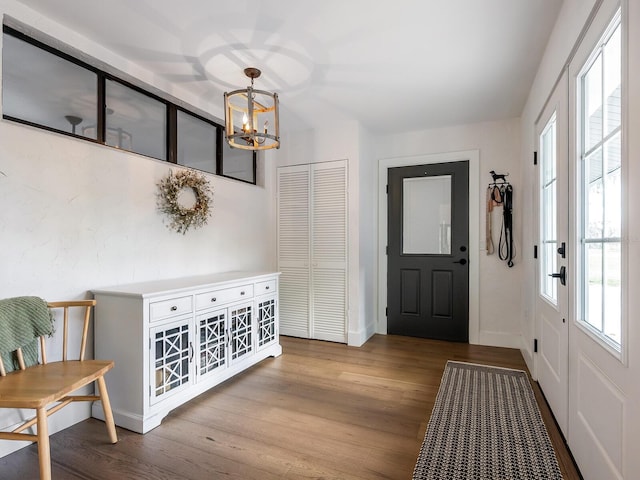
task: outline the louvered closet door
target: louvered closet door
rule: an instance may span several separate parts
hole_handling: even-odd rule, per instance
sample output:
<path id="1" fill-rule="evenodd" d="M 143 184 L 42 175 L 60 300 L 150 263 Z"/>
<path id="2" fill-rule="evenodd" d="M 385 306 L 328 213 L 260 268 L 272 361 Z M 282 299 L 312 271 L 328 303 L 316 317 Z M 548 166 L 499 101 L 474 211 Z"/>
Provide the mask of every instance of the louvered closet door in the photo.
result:
<path id="1" fill-rule="evenodd" d="M 341 342 L 346 342 L 347 260 L 347 161 L 340 161 L 278 168 L 278 269 L 281 273 L 280 282 L 280 334 Z"/>
<path id="2" fill-rule="evenodd" d="M 310 192 L 310 170 L 308 164 L 299 166 L 285 167 L 278 168 L 278 269 L 281 273 L 279 283 L 280 305 L 279 317 L 281 334 L 306 338 L 310 338 L 309 313 L 310 262 L 309 258 L 310 212 L 309 204 Z"/>
<path id="3" fill-rule="evenodd" d="M 312 207 L 311 226 L 311 334 L 312 338 L 346 343 L 347 261 L 347 168 L 346 161 L 315 164 L 312 165 L 311 190 L 311 203 Z"/>

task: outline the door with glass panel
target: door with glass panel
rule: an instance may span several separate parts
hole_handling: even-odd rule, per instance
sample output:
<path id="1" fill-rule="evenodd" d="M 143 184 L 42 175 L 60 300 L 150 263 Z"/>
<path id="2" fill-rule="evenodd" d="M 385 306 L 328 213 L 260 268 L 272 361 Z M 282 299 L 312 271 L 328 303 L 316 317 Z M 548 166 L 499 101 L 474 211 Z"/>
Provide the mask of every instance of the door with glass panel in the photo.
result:
<path id="1" fill-rule="evenodd" d="M 468 244 L 469 237 L 468 204 L 469 175 L 467 161 L 389 168 L 388 173 L 388 333 L 463 342 L 468 342 L 468 302 L 469 293 Z"/>
<path id="2" fill-rule="evenodd" d="M 625 298 L 638 293 L 627 291 L 625 269 L 635 261 L 625 257 L 630 240 L 625 238 L 624 209 L 631 211 L 638 207 L 625 204 L 625 193 L 632 185 L 624 185 L 633 170 L 626 166 L 636 160 L 632 157 L 625 159 L 625 141 L 635 133 L 625 125 L 626 94 L 637 90 L 636 84 L 625 85 L 625 62 L 626 40 L 625 27 L 631 23 L 623 20 L 627 10 L 615 0 L 604 0 L 570 66 L 572 112 L 575 140 L 571 142 L 570 155 L 574 179 L 575 215 L 572 221 L 574 231 L 572 242 L 575 246 L 575 283 L 574 320 L 570 333 L 569 434 L 568 443 L 577 462 L 586 479 L 637 478 L 638 453 L 637 402 L 633 399 L 638 385 L 637 371 L 626 366 Z"/>
<path id="3" fill-rule="evenodd" d="M 563 433 L 567 435 L 568 395 L 568 293 L 572 280 L 568 272 L 568 237 L 569 188 L 568 167 L 568 79 L 566 70 L 535 126 L 538 146 L 538 226 L 537 257 L 536 334 L 538 351 L 536 358 L 536 369 L 537 379 Z"/>

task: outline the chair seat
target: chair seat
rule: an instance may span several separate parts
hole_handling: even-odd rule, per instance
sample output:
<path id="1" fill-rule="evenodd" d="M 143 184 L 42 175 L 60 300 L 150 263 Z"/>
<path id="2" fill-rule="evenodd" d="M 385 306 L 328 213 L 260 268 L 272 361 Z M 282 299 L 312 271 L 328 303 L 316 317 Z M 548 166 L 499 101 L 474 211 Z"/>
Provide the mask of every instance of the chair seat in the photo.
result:
<path id="1" fill-rule="evenodd" d="M 80 388 L 96 380 L 110 370 L 114 365 L 114 361 L 98 360 L 85 360 L 81 361 L 62 361 L 33 366 L 21 371 L 12 372 L 0 378 L 0 407 L 15 408 L 42 408 L 62 398 Z"/>

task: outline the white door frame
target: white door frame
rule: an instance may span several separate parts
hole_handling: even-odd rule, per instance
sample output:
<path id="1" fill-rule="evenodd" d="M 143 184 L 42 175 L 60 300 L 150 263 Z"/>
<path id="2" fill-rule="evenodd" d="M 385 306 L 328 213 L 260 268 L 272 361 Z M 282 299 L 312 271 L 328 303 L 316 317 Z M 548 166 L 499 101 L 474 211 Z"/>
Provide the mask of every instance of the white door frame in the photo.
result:
<path id="1" fill-rule="evenodd" d="M 378 166 L 378 290 L 377 323 L 376 333 L 387 334 L 387 319 L 386 315 L 387 297 L 387 258 L 386 251 L 388 231 L 387 196 L 386 192 L 388 168 L 427 164 L 442 163 L 458 161 L 469 161 L 469 320 L 469 344 L 479 344 L 479 292 L 480 212 L 479 207 L 484 205 L 480 198 L 479 149 L 463 151 L 381 159 Z"/>

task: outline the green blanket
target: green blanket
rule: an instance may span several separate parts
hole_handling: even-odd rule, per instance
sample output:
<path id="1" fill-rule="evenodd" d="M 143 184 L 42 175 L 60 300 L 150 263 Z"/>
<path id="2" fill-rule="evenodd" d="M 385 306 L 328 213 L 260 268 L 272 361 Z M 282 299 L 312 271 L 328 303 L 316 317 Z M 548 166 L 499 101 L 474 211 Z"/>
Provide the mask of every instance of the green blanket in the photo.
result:
<path id="1" fill-rule="evenodd" d="M 53 331 L 53 318 L 45 300 L 38 297 L 26 296 L 0 300 L 0 354 L 7 372 L 19 369 L 17 358 L 14 351 L 21 346 L 26 366 L 36 365 L 38 361 L 38 337 L 45 335 L 51 335 Z"/>

